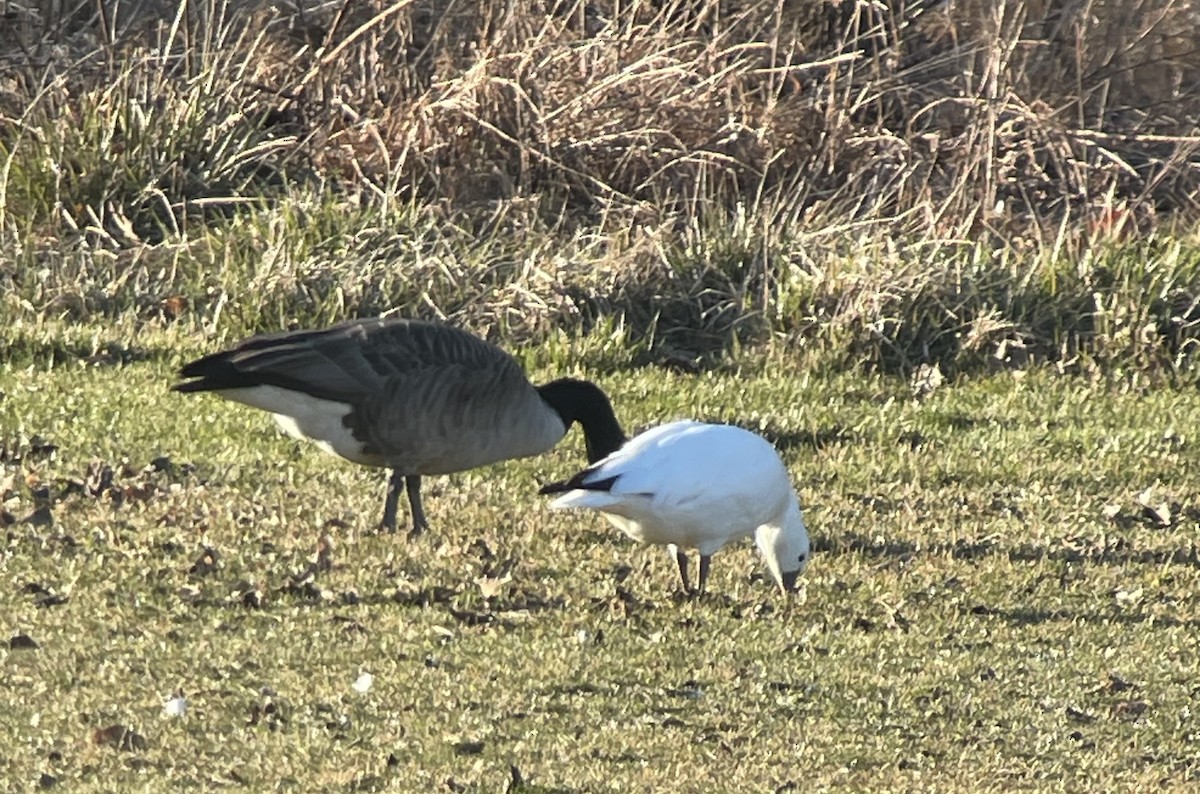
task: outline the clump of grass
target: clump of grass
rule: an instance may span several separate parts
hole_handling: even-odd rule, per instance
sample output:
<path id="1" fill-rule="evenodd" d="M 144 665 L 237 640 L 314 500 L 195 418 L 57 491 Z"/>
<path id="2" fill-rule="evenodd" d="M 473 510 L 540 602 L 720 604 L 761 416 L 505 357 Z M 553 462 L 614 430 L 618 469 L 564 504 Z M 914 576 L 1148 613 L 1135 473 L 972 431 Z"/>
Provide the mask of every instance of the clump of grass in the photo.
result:
<path id="1" fill-rule="evenodd" d="M 92 249 L 130 248 L 184 234 L 189 224 L 271 192 L 282 183 L 285 154 L 294 148 L 295 138 L 272 121 L 272 108 L 255 86 L 264 60 L 264 35 L 225 15 L 225 7 L 213 3 L 204 21 L 202 41 L 190 43 L 175 23 L 154 42 L 135 40 L 90 51 L 74 64 L 56 64 L 63 72 L 46 74 L 0 140 L 0 228 L 59 244 L 78 240 Z M 180 50 L 190 44 L 199 45 L 185 55 Z"/>

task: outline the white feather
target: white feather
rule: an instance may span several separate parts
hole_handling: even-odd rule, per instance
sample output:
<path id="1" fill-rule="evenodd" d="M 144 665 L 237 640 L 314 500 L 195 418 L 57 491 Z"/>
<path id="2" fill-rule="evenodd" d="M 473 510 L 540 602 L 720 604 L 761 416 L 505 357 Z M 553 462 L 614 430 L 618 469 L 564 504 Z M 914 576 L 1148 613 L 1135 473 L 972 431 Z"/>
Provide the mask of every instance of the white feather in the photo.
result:
<path id="1" fill-rule="evenodd" d="M 217 393 L 228 399 L 271 412 L 282 429 L 293 438 L 312 441 L 323 450 L 361 464 L 379 466 L 383 463 L 379 457 L 365 454 L 362 442 L 355 438 L 343 420 L 353 408 L 345 403 L 319 399 L 300 392 L 269 385 L 260 385 L 255 387 L 222 390 Z"/>

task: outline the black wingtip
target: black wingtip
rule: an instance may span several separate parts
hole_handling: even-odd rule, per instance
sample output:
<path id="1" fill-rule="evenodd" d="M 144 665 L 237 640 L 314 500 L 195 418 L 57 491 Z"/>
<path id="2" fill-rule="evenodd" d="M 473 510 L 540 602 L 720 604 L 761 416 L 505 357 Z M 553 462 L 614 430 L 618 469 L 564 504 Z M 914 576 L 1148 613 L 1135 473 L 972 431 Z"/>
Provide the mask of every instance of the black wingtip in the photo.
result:
<path id="1" fill-rule="evenodd" d="M 569 481 L 565 480 L 546 484 L 538 490 L 538 495 L 547 495 L 565 492 L 573 489 Z"/>
<path id="2" fill-rule="evenodd" d="M 582 490 L 608 492 L 621 475 L 616 475 L 606 478 L 589 482 L 585 482 L 586 477 L 593 473 L 589 468 L 567 480 L 554 482 L 543 486 L 538 493 L 542 495 L 560 493 L 575 490 Z"/>

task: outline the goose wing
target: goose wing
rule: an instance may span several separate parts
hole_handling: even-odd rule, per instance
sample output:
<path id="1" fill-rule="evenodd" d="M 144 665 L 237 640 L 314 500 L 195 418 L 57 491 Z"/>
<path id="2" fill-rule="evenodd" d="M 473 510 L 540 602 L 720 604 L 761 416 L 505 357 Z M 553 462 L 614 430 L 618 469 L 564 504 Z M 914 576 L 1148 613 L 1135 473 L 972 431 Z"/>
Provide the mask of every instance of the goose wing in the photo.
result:
<path id="1" fill-rule="evenodd" d="M 176 385 L 178 391 L 218 391 L 266 386 L 274 386 L 329 401 L 358 405 L 403 386 L 403 381 L 430 380 L 438 370 L 490 372 L 525 381 L 520 365 L 506 352 L 464 331 L 442 325 L 398 318 L 353 320 L 321 330 L 278 333 L 254 337 L 232 349 L 202 358 L 185 366 L 179 373 L 186 378 L 199 378 Z"/>
<path id="2" fill-rule="evenodd" d="M 773 447 L 759 436 L 735 426 L 683 421 L 662 425 L 636 437 L 618 451 L 567 481 L 546 486 L 544 493 L 563 493 L 554 506 L 586 506 L 606 510 L 622 504 L 628 510 L 663 516 L 679 513 L 699 515 L 705 513 L 751 515 L 780 509 L 788 494 L 787 472 Z"/>

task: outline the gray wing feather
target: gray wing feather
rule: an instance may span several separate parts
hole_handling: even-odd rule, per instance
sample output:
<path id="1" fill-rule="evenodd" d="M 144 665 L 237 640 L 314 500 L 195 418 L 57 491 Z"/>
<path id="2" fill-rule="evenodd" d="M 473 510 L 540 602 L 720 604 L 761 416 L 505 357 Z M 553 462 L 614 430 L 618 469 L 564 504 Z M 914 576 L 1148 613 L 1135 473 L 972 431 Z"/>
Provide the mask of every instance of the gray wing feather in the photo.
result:
<path id="1" fill-rule="evenodd" d="M 282 334 L 249 342 L 234 353 L 232 362 L 239 371 L 266 375 L 318 397 L 354 405 L 371 402 L 388 392 L 395 394 L 399 382 L 425 380 L 436 382 L 446 373 L 466 373 L 493 370 L 506 372 L 510 378 L 526 379 L 519 364 L 505 351 L 460 329 L 417 321 L 395 318 L 352 321 L 318 332 L 303 332 L 292 335 Z"/>

